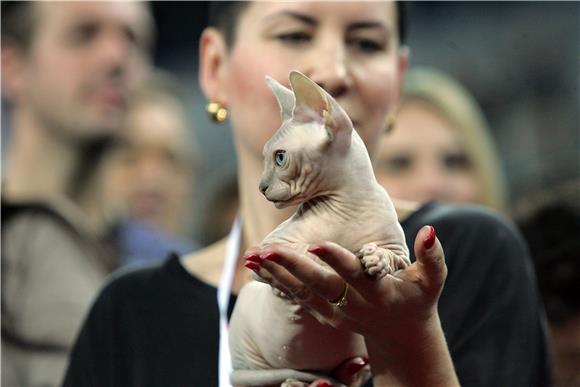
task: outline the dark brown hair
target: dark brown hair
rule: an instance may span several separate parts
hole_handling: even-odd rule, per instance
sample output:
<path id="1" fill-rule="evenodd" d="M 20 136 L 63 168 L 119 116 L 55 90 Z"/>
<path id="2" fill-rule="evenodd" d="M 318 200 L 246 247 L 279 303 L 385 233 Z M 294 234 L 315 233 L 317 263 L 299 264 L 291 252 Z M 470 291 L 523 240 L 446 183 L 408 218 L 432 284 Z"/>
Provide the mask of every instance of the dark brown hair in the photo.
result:
<path id="1" fill-rule="evenodd" d="M 35 8 L 34 1 L 1 1 L 1 27 L 2 45 L 6 42 L 10 42 L 19 46 L 25 51 L 30 47 L 35 30 L 38 16 Z"/>

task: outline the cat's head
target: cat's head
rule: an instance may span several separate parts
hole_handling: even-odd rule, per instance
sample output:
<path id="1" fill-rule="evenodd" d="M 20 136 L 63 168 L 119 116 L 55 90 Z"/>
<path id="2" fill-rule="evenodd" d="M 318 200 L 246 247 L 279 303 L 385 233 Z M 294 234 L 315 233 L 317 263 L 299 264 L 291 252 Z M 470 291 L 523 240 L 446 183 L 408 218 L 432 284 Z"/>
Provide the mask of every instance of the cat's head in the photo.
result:
<path id="1" fill-rule="evenodd" d="M 350 119 L 334 98 L 309 78 L 297 71 L 292 71 L 289 77 L 292 91 L 271 78 L 267 76 L 267 82 L 277 98 L 281 111 L 282 125 L 263 148 L 264 168 L 260 183 L 260 191 L 279 208 L 300 203 L 333 190 L 340 179 L 338 164 L 348 155 L 352 140 L 353 126 Z"/>

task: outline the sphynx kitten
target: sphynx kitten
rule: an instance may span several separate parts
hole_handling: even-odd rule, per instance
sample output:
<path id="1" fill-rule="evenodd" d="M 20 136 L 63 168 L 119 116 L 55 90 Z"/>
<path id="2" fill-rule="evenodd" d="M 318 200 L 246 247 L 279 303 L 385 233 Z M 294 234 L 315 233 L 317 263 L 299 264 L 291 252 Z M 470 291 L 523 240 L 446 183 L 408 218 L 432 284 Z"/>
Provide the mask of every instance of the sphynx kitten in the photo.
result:
<path id="1" fill-rule="evenodd" d="M 290 73 L 291 91 L 268 76 L 267 82 L 277 98 L 281 111 L 282 125 L 264 147 L 264 170 L 260 183 L 260 191 L 279 208 L 299 204 L 297 211 L 264 239 L 260 247 L 276 244 L 287 244 L 304 253 L 310 244 L 323 240 L 333 241 L 356 254 L 361 259 L 361 266 L 373 281 L 409 265 L 409 253 L 402 228 L 398 222 L 394 207 L 387 193 L 376 181 L 366 147 L 346 113 L 330 95 L 314 82 L 299 72 L 294 71 Z M 234 371 L 230 381 L 237 386 L 262 386 L 294 381 L 291 385 L 303 385 L 298 380 L 306 382 L 325 376 L 347 359 L 356 356 L 365 356 L 366 350 L 362 336 L 336 329 L 320 322 L 302 307 L 273 291 L 269 285 L 255 280 L 242 287 L 230 322 L 229 339 Z"/>

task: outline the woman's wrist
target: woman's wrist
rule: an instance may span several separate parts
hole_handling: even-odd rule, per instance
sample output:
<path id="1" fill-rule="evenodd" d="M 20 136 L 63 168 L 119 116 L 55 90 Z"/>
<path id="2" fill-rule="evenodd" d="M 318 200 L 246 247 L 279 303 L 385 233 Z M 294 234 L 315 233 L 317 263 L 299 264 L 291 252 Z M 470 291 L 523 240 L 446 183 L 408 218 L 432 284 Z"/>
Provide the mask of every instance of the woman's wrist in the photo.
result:
<path id="1" fill-rule="evenodd" d="M 391 330 L 380 337 L 365 337 L 371 367 L 375 386 L 459 386 L 438 314 L 436 313 L 424 321 L 414 322 L 404 329 L 396 331 Z"/>

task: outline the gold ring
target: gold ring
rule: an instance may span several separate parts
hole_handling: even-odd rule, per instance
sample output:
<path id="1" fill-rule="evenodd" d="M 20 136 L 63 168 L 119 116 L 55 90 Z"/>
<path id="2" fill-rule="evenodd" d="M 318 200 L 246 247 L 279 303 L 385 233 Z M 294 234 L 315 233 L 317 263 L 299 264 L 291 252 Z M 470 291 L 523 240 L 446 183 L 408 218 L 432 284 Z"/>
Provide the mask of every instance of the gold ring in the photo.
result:
<path id="1" fill-rule="evenodd" d="M 343 291 L 342 292 L 338 298 L 334 300 L 328 300 L 329 304 L 335 307 L 341 308 L 347 305 L 348 304 L 347 297 L 349 287 L 348 283 L 345 282 Z"/>

